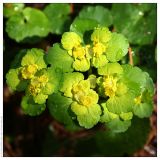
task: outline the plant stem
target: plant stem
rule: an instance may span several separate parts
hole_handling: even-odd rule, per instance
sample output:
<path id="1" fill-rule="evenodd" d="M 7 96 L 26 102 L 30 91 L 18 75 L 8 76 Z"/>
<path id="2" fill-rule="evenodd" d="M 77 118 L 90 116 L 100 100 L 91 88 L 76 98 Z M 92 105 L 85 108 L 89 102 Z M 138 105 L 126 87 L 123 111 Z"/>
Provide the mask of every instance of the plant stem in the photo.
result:
<path id="1" fill-rule="evenodd" d="M 133 63 L 132 50 L 130 46 L 128 50 L 129 56 L 129 62 L 133 67 L 134 64 Z"/>

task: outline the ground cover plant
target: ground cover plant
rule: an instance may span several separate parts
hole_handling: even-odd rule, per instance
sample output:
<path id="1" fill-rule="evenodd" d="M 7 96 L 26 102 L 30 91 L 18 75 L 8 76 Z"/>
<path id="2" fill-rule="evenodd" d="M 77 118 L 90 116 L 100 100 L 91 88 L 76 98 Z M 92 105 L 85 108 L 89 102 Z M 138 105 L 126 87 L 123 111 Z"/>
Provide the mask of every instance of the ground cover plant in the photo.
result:
<path id="1" fill-rule="evenodd" d="M 5 142 L 18 148 L 22 146 L 22 149 L 12 151 L 10 156 L 115 156 L 131 156 L 138 150 L 142 148 L 147 141 L 151 126 L 150 120 L 153 114 L 155 104 L 156 64 L 156 4 L 31 4 L 8 4 L 3 6 L 4 24 L 4 83 L 6 83 L 4 93 L 5 106 L 11 105 L 14 100 L 9 97 L 19 97 L 14 102 L 13 109 L 4 109 L 4 124 Z M 6 119 L 9 114 L 15 122 L 12 129 L 6 126 L 13 123 Z M 25 125 L 31 125 L 27 121 L 28 118 L 32 121 L 30 133 L 26 130 Z M 17 133 L 21 136 L 21 141 L 15 142 Z M 28 146 L 30 141 L 33 143 L 31 148 L 35 148 L 31 151 Z M 29 134 L 33 136 L 26 141 L 24 140 Z M 19 125 L 18 130 L 8 133 Z M 39 127 L 36 130 L 36 122 Z M 38 137 L 34 135 L 35 130 Z M 22 122 L 17 121 L 19 118 Z M 10 152 L 5 155 L 9 156 Z M 42 133 L 39 132 L 43 129 Z"/>

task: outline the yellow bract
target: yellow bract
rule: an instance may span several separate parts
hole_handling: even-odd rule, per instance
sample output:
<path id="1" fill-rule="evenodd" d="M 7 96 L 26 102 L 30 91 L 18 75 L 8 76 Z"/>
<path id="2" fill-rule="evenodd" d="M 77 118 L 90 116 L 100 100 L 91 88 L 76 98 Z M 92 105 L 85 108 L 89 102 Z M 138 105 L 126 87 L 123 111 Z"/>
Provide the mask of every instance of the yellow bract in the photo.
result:
<path id="1" fill-rule="evenodd" d="M 29 86 L 29 90 L 31 95 L 35 96 L 39 93 L 40 93 L 41 90 L 44 86 L 45 88 L 45 84 L 46 85 L 48 81 L 48 77 L 45 75 L 41 75 L 43 76 L 35 77 L 35 78 L 31 80 L 31 82 Z"/>
<path id="2" fill-rule="evenodd" d="M 68 50 L 68 51 L 73 49 L 75 47 L 80 45 L 82 41 L 79 35 L 73 32 L 65 32 L 62 36 L 61 42 L 64 49 Z"/>
<path id="3" fill-rule="evenodd" d="M 45 75 L 43 75 L 37 78 L 37 79 L 39 83 L 43 86 L 48 82 L 48 77 Z"/>
<path id="4" fill-rule="evenodd" d="M 36 64 L 32 64 L 30 65 L 24 66 L 21 71 L 22 78 L 26 79 L 30 79 L 34 77 L 34 75 L 37 71 L 38 67 Z"/>
<path id="5" fill-rule="evenodd" d="M 108 76 L 110 75 L 104 77 L 103 87 L 104 85 L 105 95 L 111 97 L 115 96 L 115 93 L 117 89 L 117 78 L 115 78 L 112 76 Z"/>
<path id="6" fill-rule="evenodd" d="M 88 107 L 96 103 L 97 103 L 98 99 L 98 97 L 96 93 L 97 92 L 95 92 L 91 89 L 90 88 L 89 82 L 90 83 L 88 80 L 84 80 L 82 81 L 78 84 L 74 85 L 72 91 L 74 100 L 75 100 L 81 105 Z"/>
<path id="7" fill-rule="evenodd" d="M 77 46 L 79 47 L 75 47 L 73 50 L 73 57 L 76 58 L 81 59 L 85 58 L 85 49 L 81 46 Z"/>
<path id="8" fill-rule="evenodd" d="M 92 102 L 92 97 L 90 96 L 86 96 L 84 95 L 80 97 L 80 103 L 83 105 L 89 107 L 87 106 L 91 106 Z"/>
<path id="9" fill-rule="evenodd" d="M 135 104 L 137 105 L 141 104 L 142 96 L 142 95 L 139 96 L 134 99 Z"/>
<path id="10" fill-rule="evenodd" d="M 99 57 L 105 52 L 106 48 L 102 43 L 98 42 L 99 43 L 94 43 L 93 48 L 93 54 L 95 57 Z"/>

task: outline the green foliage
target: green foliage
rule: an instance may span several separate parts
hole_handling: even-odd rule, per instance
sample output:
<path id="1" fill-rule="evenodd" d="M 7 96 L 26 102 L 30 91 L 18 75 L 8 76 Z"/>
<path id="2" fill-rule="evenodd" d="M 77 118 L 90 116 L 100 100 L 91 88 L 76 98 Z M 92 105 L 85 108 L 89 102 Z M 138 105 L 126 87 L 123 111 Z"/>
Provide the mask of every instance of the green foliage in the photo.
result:
<path id="1" fill-rule="evenodd" d="M 6 81 L 7 83 L 13 91 L 18 90 L 18 91 L 22 91 L 25 90 L 27 83 L 28 82 L 22 81 L 21 80 L 19 77 L 19 73 L 20 69 L 18 68 L 16 69 L 10 69 L 8 73 L 6 74 L 6 78 L 7 80 Z"/>
<path id="2" fill-rule="evenodd" d="M 23 9 L 25 5 L 22 3 L 5 3 L 4 6 L 3 13 L 4 17 L 8 18 L 12 16 L 21 12 L 22 12 Z"/>
<path id="3" fill-rule="evenodd" d="M 26 95 L 24 99 L 23 97 L 22 103 L 22 107 L 25 113 L 34 116 L 34 115 L 38 115 L 41 113 L 45 110 L 45 104 L 46 100 L 49 94 L 50 96 L 54 91 L 54 93 L 58 92 L 58 91 L 61 86 L 62 78 L 62 74 L 61 70 L 56 70 L 55 68 L 51 67 L 46 68 L 48 67 L 47 66 L 44 59 L 44 50 L 34 48 L 30 50 L 22 50 L 19 55 L 20 56 L 16 56 L 13 62 L 16 62 L 11 66 L 14 67 L 10 69 L 6 75 L 6 81 L 10 88 L 14 91 L 22 91 L 26 90 Z M 35 108 L 34 110 L 34 106 L 36 106 Z"/>
<path id="4" fill-rule="evenodd" d="M 131 126 L 126 132 L 122 133 L 114 133 L 110 131 L 102 131 L 96 134 L 96 141 L 98 148 L 97 148 L 99 153 L 104 155 L 105 156 L 119 156 L 130 155 L 140 148 L 145 144 L 148 133 L 150 129 L 149 120 L 150 119 L 139 119 L 135 117 L 134 117 L 132 121 L 132 125 Z"/>
<path id="5" fill-rule="evenodd" d="M 50 48 L 47 55 L 46 59 L 48 63 L 52 65 L 53 67 L 61 69 L 64 72 L 71 72 L 73 71 L 72 66 L 73 60 L 67 53 L 64 49 L 63 50 L 59 44 L 54 44 L 53 47 Z M 63 54 L 63 59 L 62 57 Z"/>
<path id="6" fill-rule="evenodd" d="M 141 44 L 139 45 L 149 44 L 153 42 L 156 32 L 156 25 L 157 27 L 156 20 L 156 4 L 125 4 L 125 6 L 124 8 L 124 4 L 113 4 L 112 8 L 113 22 L 114 26 L 116 31 L 121 33 L 125 35 L 129 40 L 130 43 L 135 44 Z M 122 13 L 124 14 L 119 14 Z"/>
<path id="7" fill-rule="evenodd" d="M 33 99 L 31 98 L 33 97 L 28 96 L 24 96 L 22 99 L 21 105 L 23 110 L 25 114 L 32 116 L 36 116 L 39 115 L 45 110 L 46 106 L 45 104 L 39 104 L 35 103 Z"/>
<path id="8" fill-rule="evenodd" d="M 114 62 L 118 61 L 127 54 L 129 46 L 128 40 L 122 35 L 121 34 L 113 33 L 111 39 L 108 44 L 108 46 L 106 50 L 107 59 L 112 62 Z"/>
<path id="9" fill-rule="evenodd" d="M 17 44 L 29 38 L 42 37 L 47 36 L 49 32 L 60 35 L 58 41 L 53 46 L 48 49 L 46 54 L 42 49 L 35 48 L 22 50 L 16 55 L 6 76 L 6 81 L 9 87 L 14 91 L 25 91 L 25 95 L 22 99 L 21 105 L 25 114 L 32 116 L 40 115 L 47 106 L 50 113 L 56 120 L 65 125 L 66 129 L 72 131 L 76 131 L 83 128 L 88 129 L 92 128 L 100 123 L 108 130 L 98 132 L 91 138 L 93 143 L 97 146 L 97 154 L 108 156 L 122 156 L 125 154 L 130 155 L 144 144 L 149 130 L 149 122 L 146 118 L 151 116 L 153 108 L 154 84 L 148 73 L 141 70 L 147 66 L 141 66 L 141 62 L 155 63 L 150 60 L 155 56 L 155 47 L 152 48 L 156 33 L 156 4 L 113 4 L 110 10 L 102 6 L 88 6 L 83 8 L 70 26 L 70 30 L 68 25 L 71 21 L 71 13 L 70 4 L 50 4 L 45 7 L 44 12 L 34 8 L 26 7 L 25 9 L 23 4 L 15 4 L 8 8 L 4 8 L 4 16 L 8 19 L 6 23 L 6 31 L 11 39 L 15 39 Z M 128 50 L 134 44 L 133 50 L 134 54 L 133 60 L 139 67 L 129 65 L 127 56 Z M 153 50 L 154 52 L 150 58 L 143 59 L 145 54 L 148 56 Z M 114 32 L 109 31 L 112 24 Z M 140 57 L 141 50 L 144 55 Z M 156 66 L 151 64 L 150 66 Z M 152 71 L 152 74 L 156 73 Z"/>
<path id="10" fill-rule="evenodd" d="M 51 24 L 51 32 L 57 34 L 62 34 L 63 32 L 68 30 L 69 26 L 69 24 L 71 20 L 69 16 L 70 12 L 71 14 L 70 5 L 68 4 L 60 4 L 56 3 L 58 4 L 50 4 L 45 7 L 44 12 L 47 16 Z"/>
<path id="11" fill-rule="evenodd" d="M 23 40 L 28 37 L 39 36 L 39 37 L 43 37 L 47 36 L 50 30 L 50 24 L 48 19 L 43 12 L 37 9 L 29 8 L 31 7 L 25 7 L 27 8 L 23 9 L 22 13 L 16 14 L 10 17 L 7 22 L 6 25 L 6 31 L 8 34 L 10 38 L 14 39 L 18 42 L 19 42 Z"/>
<path id="12" fill-rule="evenodd" d="M 72 102 L 73 101 L 69 98 L 63 96 L 59 93 L 55 93 L 57 94 L 53 94 L 49 96 L 48 100 L 48 104 L 49 110 L 52 116 L 60 122 L 65 124 L 68 125 L 73 125 L 74 122 L 73 121 L 70 115 L 69 114 L 69 109 L 70 105 Z"/>
<path id="13" fill-rule="evenodd" d="M 81 18 L 86 18 L 90 19 L 95 20 L 101 25 L 104 26 L 108 26 L 112 25 L 112 16 L 109 10 L 106 8 L 102 6 L 98 6 L 92 7 L 94 6 L 87 6 L 89 7 L 85 7 L 80 11 L 79 16 Z"/>
<path id="14" fill-rule="evenodd" d="M 96 27 L 98 26 L 98 22 L 97 21 L 92 19 L 82 18 L 77 17 L 73 22 L 70 27 L 70 30 L 74 32 L 75 32 L 80 35 L 82 39 L 85 38 L 85 34 L 88 30 L 88 32 L 92 30 Z"/>

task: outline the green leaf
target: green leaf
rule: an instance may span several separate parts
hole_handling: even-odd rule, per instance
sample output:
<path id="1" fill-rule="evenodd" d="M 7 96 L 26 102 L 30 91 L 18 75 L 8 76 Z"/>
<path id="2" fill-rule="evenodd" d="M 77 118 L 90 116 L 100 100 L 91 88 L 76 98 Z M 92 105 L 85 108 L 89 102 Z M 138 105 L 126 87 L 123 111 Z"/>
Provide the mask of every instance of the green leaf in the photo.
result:
<path id="1" fill-rule="evenodd" d="M 10 88 L 14 91 L 15 91 L 20 82 L 19 75 L 19 69 L 10 69 L 6 75 L 6 82 Z"/>
<path id="2" fill-rule="evenodd" d="M 120 81 L 124 84 L 126 84 L 124 85 L 128 88 L 127 89 L 130 93 L 134 95 L 134 97 L 139 96 L 137 95 L 141 95 L 140 94 L 142 90 L 143 89 L 141 89 L 139 84 L 135 82 L 130 80 L 131 79 L 127 79 L 123 77 L 121 78 L 124 78 Z M 120 94 L 121 96 L 121 91 L 117 90 L 117 94 L 119 95 Z M 118 90 L 119 88 L 120 87 L 122 86 L 118 86 Z"/>
<path id="3" fill-rule="evenodd" d="M 45 7 L 44 12 L 48 18 L 51 24 L 51 31 L 52 33 L 61 34 L 65 31 L 67 31 L 69 28 L 69 24 L 71 20 L 71 18 L 69 16 L 70 12 L 71 14 L 70 5 L 68 4 L 60 4 L 56 3 L 58 4 L 50 4 Z"/>
<path id="4" fill-rule="evenodd" d="M 93 57 L 92 62 L 93 66 L 97 68 L 104 66 L 108 61 L 106 57 L 106 55 L 102 55 L 98 57 Z"/>
<path id="5" fill-rule="evenodd" d="M 48 50 L 48 54 L 46 58 L 47 62 L 52 65 L 52 67 L 61 69 L 64 72 L 72 72 L 73 70 L 72 66 L 73 62 L 73 60 L 71 56 L 70 57 L 66 50 L 62 49 L 60 46 L 60 44 L 54 44 L 53 47 L 52 47 Z"/>
<path id="6" fill-rule="evenodd" d="M 16 68 L 18 69 L 10 69 L 6 75 L 6 82 L 10 88 L 14 91 L 16 90 L 19 91 L 23 91 L 27 88 L 28 82 L 28 81 L 20 79 L 19 73 L 20 69 L 21 68 Z"/>
<path id="7" fill-rule="evenodd" d="M 112 36 L 110 40 L 107 45 L 106 52 L 107 59 L 112 62 L 115 62 L 121 60 L 123 56 L 124 57 L 127 54 L 129 46 L 128 40 L 121 34 L 116 33 L 112 33 Z"/>
<path id="8" fill-rule="evenodd" d="M 155 8 L 156 4 L 151 3 L 153 4 L 149 3 L 139 3 L 134 5 L 140 10 L 144 12 L 150 11 L 151 10 Z"/>
<path id="9" fill-rule="evenodd" d="M 8 33 L 9 37 L 19 42 L 23 40 L 28 37 L 39 36 L 39 37 L 43 37 L 47 36 L 50 31 L 50 24 L 48 19 L 43 12 L 37 9 L 32 8 L 28 7 L 26 7 L 22 12 L 21 14 L 17 14 L 9 18 L 6 24 L 6 32 Z"/>
<path id="10" fill-rule="evenodd" d="M 145 87 L 146 89 L 149 93 L 152 98 L 155 92 L 154 85 L 154 84 L 152 79 L 147 72 L 144 72 L 146 79 L 146 86 Z"/>
<path id="11" fill-rule="evenodd" d="M 112 33 L 111 33 L 107 27 L 99 27 L 95 28 L 91 36 L 91 40 L 96 43 L 98 42 L 99 43 L 106 44 L 111 38 Z"/>
<path id="12" fill-rule="evenodd" d="M 108 110 L 113 113 L 117 114 L 126 113 L 132 111 L 132 108 L 134 104 L 134 99 L 132 95 L 133 94 L 131 94 L 127 92 L 127 93 L 119 97 L 117 96 L 112 97 L 108 99 L 106 103 L 107 105 Z"/>
<path id="13" fill-rule="evenodd" d="M 83 60 L 76 59 L 73 63 L 73 68 L 77 71 L 85 72 L 85 71 L 89 70 L 90 66 L 90 61 L 86 59 L 81 59 Z"/>
<path id="14" fill-rule="evenodd" d="M 97 153 L 98 151 L 99 155 L 105 156 L 109 156 L 113 157 L 118 156 L 132 156 L 133 153 L 138 150 L 141 149 L 146 142 L 150 128 L 150 124 L 149 119 L 141 119 L 134 117 L 132 121 L 132 124 L 126 132 L 120 133 L 114 133 L 107 130 L 98 132 L 95 136 L 95 139 L 97 143 L 97 149 L 98 147 Z"/>
<path id="15" fill-rule="evenodd" d="M 48 98 L 48 95 L 42 94 L 44 93 L 40 93 L 35 96 L 33 96 L 33 99 L 36 104 L 40 104 L 40 105 L 45 103 L 47 98 Z"/>
<path id="16" fill-rule="evenodd" d="M 28 96 L 24 96 L 22 99 L 21 105 L 23 110 L 25 114 L 32 116 L 40 115 L 45 109 L 46 108 L 45 104 L 38 104 L 34 102 L 32 97 Z"/>
<path id="17" fill-rule="evenodd" d="M 77 17 L 73 22 L 70 27 L 70 30 L 77 33 L 77 35 L 78 33 L 83 40 L 85 35 L 85 34 L 87 31 L 91 31 L 92 30 L 96 27 L 98 26 L 98 22 L 97 21 L 92 19 L 82 18 Z"/>
<path id="18" fill-rule="evenodd" d="M 53 93 L 54 90 L 54 94 L 55 92 L 56 94 L 62 85 L 63 78 L 63 74 L 60 69 L 60 72 L 59 70 L 55 70 L 55 68 L 51 67 L 47 69 L 47 72 L 49 80 L 44 89 L 44 93 L 49 94 L 49 95 Z"/>
<path id="19" fill-rule="evenodd" d="M 116 74 L 114 73 L 118 74 L 122 74 L 123 73 L 123 69 L 119 63 L 107 63 L 106 65 L 100 68 L 98 68 L 98 74 L 101 75 L 105 75 Z"/>
<path id="20" fill-rule="evenodd" d="M 68 51 L 72 50 L 73 48 L 79 46 L 81 44 L 82 40 L 81 38 L 77 33 L 73 32 L 65 32 L 62 36 L 61 42 L 64 49 Z"/>
<path id="21" fill-rule="evenodd" d="M 72 103 L 72 99 L 70 98 L 65 97 L 63 96 L 59 93 L 55 94 L 53 94 L 49 96 L 47 104 L 49 109 L 50 114 L 57 120 L 62 123 L 66 125 L 70 125 L 73 126 L 75 125 L 70 114 L 69 115 L 70 104 Z"/>
<path id="22" fill-rule="evenodd" d="M 100 106 L 97 104 L 90 106 L 86 109 L 88 110 L 87 113 L 81 115 L 77 115 L 77 119 L 80 125 L 81 126 L 87 128 L 85 129 L 89 129 L 91 128 L 95 125 L 97 124 L 100 119 L 101 111 Z"/>
<path id="23" fill-rule="evenodd" d="M 101 115 L 101 119 L 99 120 L 103 123 L 104 122 L 109 122 L 114 119 L 117 119 L 118 117 L 118 115 L 108 111 L 107 106 L 106 108 L 106 103 L 102 103 L 101 105 L 103 109 L 103 114 Z"/>
<path id="24" fill-rule="evenodd" d="M 122 113 L 120 114 L 120 118 L 124 120 L 124 121 L 131 120 L 133 116 L 133 113 L 131 112 L 127 112 L 129 113 Z"/>
<path id="25" fill-rule="evenodd" d="M 47 67 L 46 62 L 45 64 L 44 57 L 45 55 L 43 50 L 42 49 L 32 48 L 32 49 L 27 51 L 27 52 L 23 57 L 21 63 L 22 66 L 33 64 L 36 64 L 38 66 L 38 70 L 42 69 Z"/>
<path id="26" fill-rule="evenodd" d="M 85 7 L 80 11 L 79 16 L 81 18 L 86 18 L 90 19 L 95 20 L 101 25 L 104 26 L 108 26 L 112 25 L 112 16 L 109 10 L 106 8 L 102 6 L 87 6 L 89 7 Z"/>
<path id="27" fill-rule="evenodd" d="M 131 121 L 129 120 L 125 120 L 125 121 L 118 119 L 120 118 L 115 118 L 117 119 L 114 119 L 111 121 L 107 123 L 106 122 L 107 129 L 108 127 L 111 131 L 111 132 L 115 133 L 119 133 L 124 132 L 131 126 Z"/>
<path id="28" fill-rule="evenodd" d="M 142 70 L 140 68 L 131 66 L 132 65 L 122 65 L 124 72 L 124 77 L 129 81 L 130 81 L 134 82 L 138 84 L 140 89 L 144 89 L 144 88 L 146 84 L 146 76 L 144 72 L 142 72 Z"/>
<path id="29" fill-rule="evenodd" d="M 152 43 L 155 35 L 156 34 L 157 26 L 156 22 L 157 18 L 156 9 L 156 5 L 154 4 L 147 4 L 152 8 L 150 11 L 146 8 L 138 7 L 136 5 L 132 4 L 113 4 L 112 10 L 114 27 L 117 32 L 121 32 L 123 34 L 128 38 L 130 43 L 143 45 Z"/>
<path id="30" fill-rule="evenodd" d="M 90 74 L 88 78 L 88 79 L 90 83 L 90 88 L 92 88 L 92 89 L 96 87 L 96 82 L 97 80 L 95 75 L 91 74 Z"/>
<path id="31" fill-rule="evenodd" d="M 153 109 L 153 104 L 151 103 L 142 103 L 138 105 L 135 105 L 133 108 L 133 110 L 134 114 L 140 118 L 150 117 L 152 113 Z"/>
<path id="32" fill-rule="evenodd" d="M 25 3 L 5 3 L 3 6 L 3 13 L 4 17 L 8 18 L 12 16 L 21 12 L 22 12 L 23 9 L 25 5 L 23 4 Z"/>

